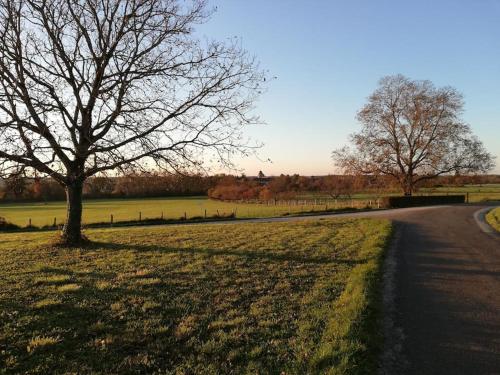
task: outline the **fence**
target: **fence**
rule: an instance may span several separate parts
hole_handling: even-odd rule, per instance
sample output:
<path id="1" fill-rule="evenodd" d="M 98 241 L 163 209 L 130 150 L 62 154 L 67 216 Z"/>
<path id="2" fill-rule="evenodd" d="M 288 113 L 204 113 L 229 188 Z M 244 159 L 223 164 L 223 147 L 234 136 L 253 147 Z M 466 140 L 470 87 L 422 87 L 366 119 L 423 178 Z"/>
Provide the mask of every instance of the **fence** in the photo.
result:
<path id="1" fill-rule="evenodd" d="M 127 208 L 119 212 L 113 211 L 113 207 L 104 207 L 95 209 L 90 217 L 84 217 L 84 225 L 91 225 L 99 224 L 113 226 L 125 222 L 133 223 L 164 222 L 226 218 L 230 217 L 243 218 L 281 216 L 298 214 L 341 210 L 362 209 L 374 209 L 383 208 L 382 195 L 374 195 L 364 194 L 362 197 L 358 196 L 338 198 L 314 197 L 307 199 L 273 200 L 268 201 L 250 200 L 228 201 L 219 201 L 207 200 L 195 206 L 182 202 L 178 203 L 176 207 L 164 206 L 160 203 L 147 209 L 141 210 L 141 206 Z M 54 217 L 49 213 L 45 216 L 30 217 L 25 215 L 11 221 L 7 215 L 6 219 L 21 227 L 34 228 L 45 228 L 49 229 L 60 228 L 64 223 L 64 209 L 61 209 L 61 214 L 53 212 Z M 487 200 L 500 200 L 500 191 L 476 191 L 468 193 L 468 202 L 472 203 Z M 463 195 L 465 192 L 440 190 L 429 192 L 417 193 L 416 196 L 427 195 Z M 0 211 L 0 216 L 4 216 Z"/>

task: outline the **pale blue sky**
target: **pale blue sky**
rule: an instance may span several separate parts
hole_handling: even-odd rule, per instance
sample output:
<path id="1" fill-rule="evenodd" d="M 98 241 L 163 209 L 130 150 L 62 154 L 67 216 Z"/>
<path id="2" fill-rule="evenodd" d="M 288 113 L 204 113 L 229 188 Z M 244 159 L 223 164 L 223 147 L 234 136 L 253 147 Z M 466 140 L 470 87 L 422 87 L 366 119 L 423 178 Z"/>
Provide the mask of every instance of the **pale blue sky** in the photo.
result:
<path id="1" fill-rule="evenodd" d="M 209 5 L 218 7 L 210 22 L 198 29 L 201 33 L 218 40 L 236 36 L 240 38 L 244 47 L 259 59 L 263 68 L 278 78 L 270 83 L 268 91 L 257 104 L 257 112 L 268 124 L 247 130 L 246 134 L 265 143 L 260 152 L 261 158 L 270 158 L 274 163 L 264 163 L 255 158 L 237 161 L 248 175 L 254 175 L 261 169 L 266 174 L 295 173 L 314 175 L 333 173 L 334 169 L 330 156 L 332 150 L 346 143 L 348 134 L 359 129 L 355 116 L 382 76 L 400 73 L 414 79 L 429 79 L 437 85 L 451 85 L 463 93 L 466 102 L 464 117 L 491 152 L 500 158 L 500 1 L 487 0 L 453 1 L 428 0 L 410 1 L 363 1 L 209 0 Z M 498 165 L 495 172 L 500 173 Z"/>

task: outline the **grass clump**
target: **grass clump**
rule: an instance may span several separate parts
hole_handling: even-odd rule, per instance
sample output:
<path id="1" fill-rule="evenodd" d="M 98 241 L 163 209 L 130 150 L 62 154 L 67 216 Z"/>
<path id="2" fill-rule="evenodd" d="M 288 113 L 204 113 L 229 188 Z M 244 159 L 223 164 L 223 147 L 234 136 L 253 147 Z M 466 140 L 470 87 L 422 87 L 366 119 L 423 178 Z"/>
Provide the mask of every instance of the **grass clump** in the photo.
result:
<path id="1" fill-rule="evenodd" d="M 62 302 L 58 299 L 54 298 L 45 298 L 41 300 L 36 302 L 32 305 L 35 309 L 40 309 L 49 308 L 60 305 L 61 303 Z"/>
<path id="2" fill-rule="evenodd" d="M 42 336 L 37 336 L 28 341 L 28 345 L 26 349 L 29 354 L 37 349 L 43 348 L 56 344 L 60 342 L 60 338 L 57 336 L 58 337 Z"/>
<path id="3" fill-rule="evenodd" d="M 78 290 L 82 287 L 80 285 L 76 284 L 66 284 L 58 287 L 57 290 L 62 293 L 79 291 Z"/>
<path id="4" fill-rule="evenodd" d="M 486 220 L 490 226 L 494 228 L 496 231 L 500 232 L 500 206 L 489 211 L 486 215 Z"/>
<path id="5" fill-rule="evenodd" d="M 38 284 L 61 284 L 65 283 L 70 280 L 70 275 L 66 275 L 62 274 L 64 275 L 52 275 L 39 277 L 35 279 L 35 283 Z"/>
<path id="6" fill-rule="evenodd" d="M 391 226 L 387 221 L 363 219 L 329 220 L 307 222 L 209 225 L 93 230 L 86 231 L 95 244 L 80 250 L 50 247 L 51 235 L 46 233 L 4 234 L 0 246 L 0 348 L 0 373 L 70 373 L 77 369 L 80 374 L 103 373 L 148 373 L 215 374 L 233 373 L 290 374 L 362 374 L 374 372 L 380 339 L 377 325 L 381 260 Z"/>

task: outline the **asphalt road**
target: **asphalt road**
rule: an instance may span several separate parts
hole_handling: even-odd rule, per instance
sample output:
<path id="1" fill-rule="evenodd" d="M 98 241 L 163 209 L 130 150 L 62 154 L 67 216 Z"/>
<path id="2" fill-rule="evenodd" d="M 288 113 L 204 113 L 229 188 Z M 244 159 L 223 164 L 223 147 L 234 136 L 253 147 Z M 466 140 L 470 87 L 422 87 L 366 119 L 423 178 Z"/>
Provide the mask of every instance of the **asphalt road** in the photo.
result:
<path id="1" fill-rule="evenodd" d="M 391 252 L 396 259 L 394 282 L 394 323 L 402 332 L 401 348 L 389 372 L 396 374 L 442 375 L 451 374 L 455 375 L 464 374 L 478 375 L 487 374 L 500 374 L 500 236 L 484 232 L 473 215 L 485 205 L 456 205 L 434 207 L 393 210 L 364 213 L 335 215 L 335 217 L 355 216 L 384 217 L 394 220 L 398 234 L 398 240 Z M 280 221 L 305 220 L 303 218 L 260 219 L 260 221 Z M 320 215 L 309 219 L 325 217 Z"/>
<path id="2" fill-rule="evenodd" d="M 500 374 L 500 237 L 484 232 L 474 219 L 474 213 L 482 207 L 461 205 L 413 212 L 392 216 L 400 232 L 400 236 L 395 254 L 397 258 L 396 280 L 396 325 L 401 327 L 404 335 L 402 357 L 408 364 L 402 372 L 408 374 Z"/>

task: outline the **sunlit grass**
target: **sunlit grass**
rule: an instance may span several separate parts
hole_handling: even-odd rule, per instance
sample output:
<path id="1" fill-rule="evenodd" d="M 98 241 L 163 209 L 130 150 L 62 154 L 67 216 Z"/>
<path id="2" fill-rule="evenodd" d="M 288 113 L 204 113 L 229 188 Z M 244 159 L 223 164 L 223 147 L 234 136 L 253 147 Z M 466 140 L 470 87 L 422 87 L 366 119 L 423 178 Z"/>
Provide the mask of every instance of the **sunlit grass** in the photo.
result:
<path id="1" fill-rule="evenodd" d="M 185 215 L 187 218 L 220 215 L 228 215 L 233 213 L 240 218 L 277 216 L 298 213 L 306 211 L 348 207 L 353 205 L 357 208 L 363 208 L 369 203 L 373 208 L 377 207 L 376 199 L 386 195 L 400 195 L 398 192 L 377 194 L 372 192 L 355 194 L 348 199 L 333 199 L 327 195 L 319 193 L 308 193 L 297 196 L 298 204 L 287 205 L 284 201 L 279 205 L 229 202 L 222 202 L 200 197 L 147 198 L 139 199 L 116 199 L 88 200 L 84 202 L 83 222 L 88 224 L 100 222 L 109 223 L 113 214 L 113 222 L 132 220 L 160 218 L 171 219 L 179 219 Z M 47 202 L 45 203 L 0 203 L 0 217 L 4 217 L 10 222 L 23 227 L 28 225 L 31 218 L 31 225 L 40 227 L 47 225 L 60 224 L 64 223 L 66 212 L 66 202 Z M 487 184 L 485 185 L 470 185 L 458 187 L 423 188 L 415 194 L 464 194 L 469 193 L 469 202 L 479 202 L 487 200 L 500 200 L 500 184 Z M 312 205 L 316 201 L 320 200 L 326 204 Z"/>
<path id="2" fill-rule="evenodd" d="M 174 219 L 198 217 L 235 214 L 238 218 L 255 217 L 267 217 L 312 210 L 324 209 L 323 206 L 314 206 L 310 204 L 290 206 L 286 205 L 233 203 L 211 200 L 204 197 L 183 197 L 179 198 L 158 198 L 90 200 L 84 202 L 83 222 L 87 224 L 101 222 L 110 223 L 112 214 L 114 222 L 132 220 L 160 218 L 163 214 L 164 219 Z M 6 204 L 0 203 L 0 217 L 4 217 L 9 222 L 24 227 L 30 223 L 34 226 L 41 227 L 47 225 L 53 225 L 55 219 L 56 224 L 62 224 L 66 216 L 66 202 L 48 202 L 46 203 L 24 203 Z M 334 206 L 330 204 L 330 209 Z"/>
<path id="3" fill-rule="evenodd" d="M 38 336 L 29 340 L 27 347 L 27 351 L 28 353 L 32 352 L 37 349 L 42 348 L 53 345 L 59 342 L 60 342 L 60 340 L 59 336 L 55 337 L 45 336 Z"/>
<path id="4" fill-rule="evenodd" d="M 69 292 L 74 292 L 80 289 L 81 287 L 80 285 L 76 284 L 64 284 L 66 285 L 59 286 L 57 289 L 57 291 L 62 293 Z"/>
<path id="5" fill-rule="evenodd" d="M 364 219 L 288 223 L 236 224 L 135 228 L 86 231 L 86 235 L 96 242 L 94 246 L 80 249 L 51 248 L 52 233 L 1 234 L 0 246 L 0 370 L 9 373 L 79 373 L 147 373 L 206 374 L 236 373 L 287 374 L 324 373 L 372 373 L 375 369 L 377 352 L 380 342 L 376 326 L 379 296 L 378 291 L 382 255 L 390 230 L 389 222 Z"/>
<path id="6" fill-rule="evenodd" d="M 500 232 L 500 206 L 489 211 L 486 216 L 486 221 L 495 229 Z"/>

